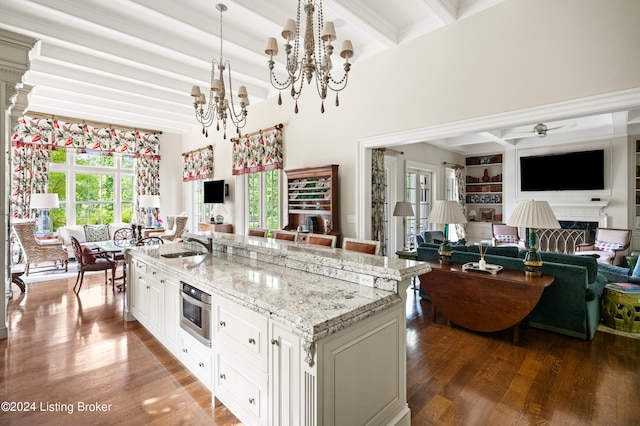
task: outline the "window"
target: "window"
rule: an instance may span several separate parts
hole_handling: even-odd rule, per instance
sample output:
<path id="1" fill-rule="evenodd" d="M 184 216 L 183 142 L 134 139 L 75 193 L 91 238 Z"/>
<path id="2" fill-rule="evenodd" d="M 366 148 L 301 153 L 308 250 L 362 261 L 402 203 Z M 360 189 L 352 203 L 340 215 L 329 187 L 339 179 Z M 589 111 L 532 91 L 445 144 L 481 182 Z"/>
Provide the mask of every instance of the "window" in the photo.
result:
<path id="1" fill-rule="evenodd" d="M 280 229 L 280 170 L 273 170 L 271 171 L 245 174 L 247 189 L 247 222 L 248 228 Z"/>
<path id="2" fill-rule="evenodd" d="M 193 206 L 192 210 L 194 219 L 193 224 L 204 223 L 209 222 L 210 218 L 213 214 L 212 210 L 214 205 L 204 203 L 204 180 L 198 180 L 192 181 L 193 187 Z"/>
<path id="3" fill-rule="evenodd" d="M 61 149 L 52 150 L 48 186 L 48 191 L 57 193 L 60 201 L 60 208 L 51 210 L 52 221 L 54 230 L 67 224 L 96 224 L 130 222 L 134 216 L 134 170 L 135 160 L 132 156 L 110 155 L 94 151 L 82 153 Z"/>
<path id="4" fill-rule="evenodd" d="M 52 221 L 52 231 L 56 230 L 60 227 L 65 226 L 67 222 L 66 213 L 67 208 L 66 197 L 66 192 L 67 176 L 66 172 L 50 172 L 47 185 L 49 193 L 54 193 L 58 194 L 59 204 L 59 208 L 51 209 L 49 215 Z"/>
<path id="5" fill-rule="evenodd" d="M 432 181 L 433 173 L 427 170 L 415 169 L 408 169 L 406 176 L 406 200 L 412 203 L 415 214 L 415 216 L 406 218 L 407 227 L 405 236 L 408 248 L 413 249 L 415 244 L 415 235 L 421 232 L 429 229 L 428 217 L 430 212 L 432 199 Z"/>

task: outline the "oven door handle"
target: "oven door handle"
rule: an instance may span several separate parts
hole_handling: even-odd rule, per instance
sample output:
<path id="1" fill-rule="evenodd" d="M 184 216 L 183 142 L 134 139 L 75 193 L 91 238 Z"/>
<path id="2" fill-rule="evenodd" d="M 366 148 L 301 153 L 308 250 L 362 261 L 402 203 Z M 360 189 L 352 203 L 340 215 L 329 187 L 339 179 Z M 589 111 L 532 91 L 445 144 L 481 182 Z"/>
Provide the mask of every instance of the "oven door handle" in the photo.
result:
<path id="1" fill-rule="evenodd" d="M 192 297 L 184 292 L 181 292 L 181 297 L 182 295 L 183 299 L 192 304 L 199 307 L 207 310 L 211 310 L 211 304 L 208 304 L 201 301 Z"/>

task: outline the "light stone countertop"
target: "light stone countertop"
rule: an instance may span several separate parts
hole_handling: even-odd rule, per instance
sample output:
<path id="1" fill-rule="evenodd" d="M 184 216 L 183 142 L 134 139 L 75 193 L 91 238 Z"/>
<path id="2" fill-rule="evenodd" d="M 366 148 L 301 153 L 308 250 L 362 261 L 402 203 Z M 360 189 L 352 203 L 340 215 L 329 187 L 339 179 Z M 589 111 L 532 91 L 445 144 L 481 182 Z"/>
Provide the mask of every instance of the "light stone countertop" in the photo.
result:
<path id="1" fill-rule="evenodd" d="M 289 252 L 284 262 L 300 262 L 308 265 L 307 256 L 321 257 L 319 253 L 295 255 L 299 250 L 282 250 L 282 244 L 268 240 L 256 242 L 249 237 L 241 237 L 231 250 L 215 250 L 211 253 L 179 258 L 165 258 L 162 254 L 193 250 L 204 251 L 200 244 L 180 243 L 141 247 L 127 250 L 127 257 L 140 259 L 188 283 L 211 293 L 215 297 L 223 297 L 291 327 L 294 333 L 311 343 L 351 325 L 380 311 L 385 310 L 402 302 L 402 297 L 397 292 L 351 282 L 321 273 L 329 267 L 320 265 L 320 272 L 316 273 L 241 255 L 242 246 L 246 245 L 260 252 L 260 257 L 273 257 L 274 252 Z M 426 272 L 430 270 L 427 265 L 421 262 L 387 259 L 377 256 L 359 254 L 358 258 L 366 258 L 360 270 L 381 272 L 389 276 L 409 276 L 405 268 Z M 340 250 L 336 254 L 334 249 L 324 249 L 328 254 L 333 253 L 325 262 L 340 266 Z M 396 265 L 395 269 L 385 272 L 381 265 L 386 264 Z M 357 262 L 357 258 L 347 255 L 344 261 L 348 264 Z M 345 271 L 338 270 L 337 275 L 345 275 Z"/>
<path id="2" fill-rule="evenodd" d="M 429 266 L 423 262 L 370 255 L 351 251 L 346 251 L 340 248 L 330 248 L 310 245 L 306 243 L 296 243 L 265 238 L 223 233 L 199 232 L 199 233 L 184 233 L 185 240 L 196 238 L 204 241 L 210 240 L 214 251 L 232 252 L 237 255 L 254 259 L 286 267 L 323 275 L 390 291 L 398 292 L 397 283 L 415 276 L 423 274 L 430 270 Z M 197 243 L 192 247 L 201 248 Z"/>

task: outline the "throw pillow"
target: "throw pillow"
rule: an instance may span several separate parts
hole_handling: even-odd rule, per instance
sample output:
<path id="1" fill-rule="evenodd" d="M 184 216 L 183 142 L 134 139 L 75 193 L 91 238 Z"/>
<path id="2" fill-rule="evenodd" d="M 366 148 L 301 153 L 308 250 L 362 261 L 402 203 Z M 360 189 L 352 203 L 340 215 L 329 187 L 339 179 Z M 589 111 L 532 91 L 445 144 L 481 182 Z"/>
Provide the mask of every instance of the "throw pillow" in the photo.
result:
<path id="1" fill-rule="evenodd" d="M 495 238 L 497 242 L 504 243 L 518 243 L 518 237 L 515 235 L 496 235 Z"/>
<path id="2" fill-rule="evenodd" d="M 111 239 L 109 232 L 109 227 L 106 223 L 105 225 L 85 225 L 85 231 L 86 241 L 88 242 L 107 241 Z"/>
<path id="3" fill-rule="evenodd" d="M 596 240 L 594 244 L 597 250 L 614 252 L 612 251 L 619 249 L 623 247 L 623 244 L 618 243 L 614 243 Z"/>
<path id="4" fill-rule="evenodd" d="M 86 264 L 90 264 L 96 262 L 96 258 L 94 254 L 90 248 L 85 246 L 82 246 L 82 263 L 86 265 Z"/>

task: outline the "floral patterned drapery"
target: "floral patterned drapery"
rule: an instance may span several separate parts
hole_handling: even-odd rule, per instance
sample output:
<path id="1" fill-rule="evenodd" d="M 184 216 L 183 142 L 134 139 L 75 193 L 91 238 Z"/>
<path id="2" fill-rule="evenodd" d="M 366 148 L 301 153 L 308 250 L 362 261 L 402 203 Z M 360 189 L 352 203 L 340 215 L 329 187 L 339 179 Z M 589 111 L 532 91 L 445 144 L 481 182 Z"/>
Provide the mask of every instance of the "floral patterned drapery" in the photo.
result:
<path id="1" fill-rule="evenodd" d="M 183 153 L 183 182 L 208 179 L 212 178 L 214 174 L 214 155 L 213 146 L 209 144 L 209 146 L 188 152 Z"/>
<path id="2" fill-rule="evenodd" d="M 51 148 L 49 145 L 34 143 L 19 143 L 12 145 L 11 164 L 11 194 L 10 201 L 12 214 L 14 218 L 30 218 L 32 212 L 29 208 L 31 195 L 33 193 L 41 193 L 46 192 L 46 186 L 48 179 L 48 174 Z M 40 135 L 35 135 L 32 139 L 38 140 Z"/>
<path id="3" fill-rule="evenodd" d="M 455 167 L 455 183 L 457 190 L 457 194 L 458 198 L 457 201 L 464 212 L 465 210 L 465 178 L 463 175 L 463 167 Z M 466 225 L 462 224 L 455 224 L 456 230 L 457 235 L 459 239 L 466 239 Z"/>
<path id="4" fill-rule="evenodd" d="M 282 139 L 282 125 L 276 125 L 272 129 L 251 134 L 236 139 L 232 139 L 233 143 L 232 162 L 232 174 L 237 175 L 274 170 L 283 168 Z"/>
<path id="5" fill-rule="evenodd" d="M 30 117 L 26 116 L 20 119 L 11 141 L 11 159 L 12 163 L 11 186 L 11 207 L 13 216 L 17 218 L 29 217 L 28 207 L 31 193 L 46 192 L 50 155 L 51 151 L 57 149 L 75 149 L 83 152 L 96 151 L 111 155 L 115 154 L 135 156 L 136 160 L 136 194 L 152 193 L 156 195 L 159 191 L 159 146 L 158 135 L 131 130 L 123 130 L 110 127 L 96 127 L 83 123 L 75 123 L 49 118 Z"/>
<path id="6" fill-rule="evenodd" d="M 386 190 L 385 185 L 386 185 L 384 163 L 384 149 L 373 149 L 371 152 L 371 161 L 372 173 L 371 177 L 372 187 L 371 201 L 372 219 L 371 228 L 372 226 L 372 239 L 381 242 L 381 255 L 387 256 L 386 238 L 385 217 Z"/>
<path id="7" fill-rule="evenodd" d="M 135 223 L 140 224 L 144 223 L 146 215 L 146 209 L 139 206 L 139 196 L 147 194 L 152 195 L 160 195 L 159 163 L 159 159 L 155 157 L 140 156 L 136 158 L 135 169 L 136 173 L 135 182 L 136 202 L 135 210 L 136 214 L 135 219 Z"/>

